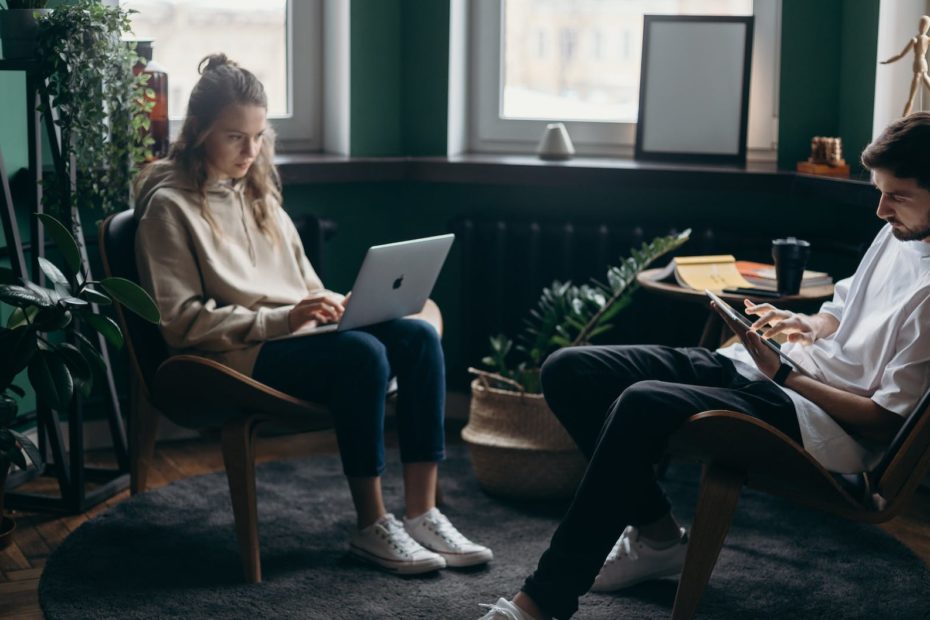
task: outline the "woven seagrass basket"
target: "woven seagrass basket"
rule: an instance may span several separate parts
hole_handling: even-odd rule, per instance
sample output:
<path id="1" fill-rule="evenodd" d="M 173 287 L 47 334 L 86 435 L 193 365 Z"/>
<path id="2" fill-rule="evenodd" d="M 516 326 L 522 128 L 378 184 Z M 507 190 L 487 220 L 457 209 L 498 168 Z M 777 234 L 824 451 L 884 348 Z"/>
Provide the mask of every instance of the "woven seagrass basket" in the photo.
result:
<path id="1" fill-rule="evenodd" d="M 477 479 L 484 490 L 494 495 L 517 499 L 544 499 L 571 498 L 584 472 L 586 464 L 583 456 L 546 404 L 542 395 L 509 391 L 490 386 L 482 374 L 471 383 L 472 396 L 468 423 L 462 431 L 462 436 L 468 447 Z"/>

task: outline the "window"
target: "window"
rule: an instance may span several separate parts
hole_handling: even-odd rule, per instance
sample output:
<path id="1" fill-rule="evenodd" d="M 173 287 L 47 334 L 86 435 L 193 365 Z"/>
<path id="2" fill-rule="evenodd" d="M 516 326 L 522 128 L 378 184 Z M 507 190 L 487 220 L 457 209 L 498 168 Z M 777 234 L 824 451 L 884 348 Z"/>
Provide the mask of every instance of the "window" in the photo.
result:
<path id="1" fill-rule="evenodd" d="M 207 54 L 222 52 L 254 73 L 264 84 L 269 102 L 269 116 L 278 134 L 281 148 L 321 149 L 322 19 L 321 0 L 199 0 L 195 2 L 184 0 L 122 0 L 120 5 L 138 12 L 131 16 L 135 38 L 154 40 L 153 59 L 167 71 L 169 87 L 169 110 L 173 137 L 178 132 L 191 90 L 198 78 L 197 63 Z"/>
<path id="2" fill-rule="evenodd" d="M 579 154 L 632 156 L 638 107 L 643 14 L 755 15 L 748 143 L 750 159 L 774 159 L 777 134 L 778 30 L 781 0 L 602 0 L 484 0 L 470 4 L 470 55 L 473 89 L 469 96 L 469 149 L 480 152 L 532 152 L 548 121 L 565 121 Z M 539 31 L 556 33 L 556 54 L 543 55 L 523 42 L 523 38 Z"/>

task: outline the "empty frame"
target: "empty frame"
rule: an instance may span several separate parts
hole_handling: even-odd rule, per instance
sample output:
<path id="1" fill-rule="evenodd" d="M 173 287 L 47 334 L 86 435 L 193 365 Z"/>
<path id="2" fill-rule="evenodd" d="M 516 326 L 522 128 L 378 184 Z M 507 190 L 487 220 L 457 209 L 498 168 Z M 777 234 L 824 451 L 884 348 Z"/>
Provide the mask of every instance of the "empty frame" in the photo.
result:
<path id="1" fill-rule="evenodd" d="M 636 159 L 702 163 L 745 164 L 746 142 L 753 27 L 753 17 L 645 15 L 644 26 L 638 122 L 636 132 L 635 155 Z"/>

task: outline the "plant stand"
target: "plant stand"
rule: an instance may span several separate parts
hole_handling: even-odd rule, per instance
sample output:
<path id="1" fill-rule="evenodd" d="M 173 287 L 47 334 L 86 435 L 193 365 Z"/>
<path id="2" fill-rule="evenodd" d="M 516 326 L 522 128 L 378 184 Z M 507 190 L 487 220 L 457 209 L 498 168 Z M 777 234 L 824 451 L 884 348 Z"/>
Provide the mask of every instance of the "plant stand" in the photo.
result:
<path id="1" fill-rule="evenodd" d="M 36 408 L 40 450 L 45 458 L 51 457 L 44 473 L 57 477 L 59 495 L 49 495 L 36 493 L 6 492 L 6 506 L 22 510 L 47 511 L 73 514 L 82 513 L 127 488 L 129 484 L 129 462 L 125 430 L 107 346 L 102 336 L 97 333 L 97 343 L 106 367 L 106 387 L 109 404 L 108 421 L 117 463 L 116 469 L 94 468 L 85 466 L 84 439 L 84 405 L 80 395 L 76 395 L 68 412 L 69 449 L 65 448 L 59 413 L 39 400 Z M 52 116 L 53 109 L 37 64 L 30 60 L 0 60 L 0 71 L 16 71 L 25 73 L 26 89 L 29 181 L 36 191 L 27 198 L 26 210 L 30 213 L 42 213 L 42 123 L 44 119 L 56 175 L 64 179 L 65 169 L 60 138 Z M 44 227 L 39 220 L 30 217 L 30 242 L 27 246 L 21 240 L 7 174 L 0 150 L 0 214 L 12 269 L 20 277 L 27 278 L 25 251 L 31 251 L 32 280 L 41 284 L 45 280 L 37 260 L 45 255 Z M 79 215 L 75 210 L 72 214 L 72 230 L 80 247 L 83 266 L 87 274 L 91 273 Z M 35 471 L 11 473 L 5 486 L 13 488 L 36 476 Z M 69 187 L 74 188 L 76 179 L 65 179 Z M 90 490 L 87 483 L 95 483 Z"/>

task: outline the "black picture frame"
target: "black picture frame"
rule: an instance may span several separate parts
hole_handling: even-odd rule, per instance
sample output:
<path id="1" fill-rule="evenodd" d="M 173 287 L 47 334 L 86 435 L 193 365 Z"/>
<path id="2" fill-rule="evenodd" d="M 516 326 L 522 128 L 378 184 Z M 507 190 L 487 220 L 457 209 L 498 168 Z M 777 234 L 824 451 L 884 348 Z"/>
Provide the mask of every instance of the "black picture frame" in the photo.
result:
<path id="1" fill-rule="evenodd" d="M 644 15 L 644 23 L 638 118 L 634 154 L 636 160 L 745 166 L 754 20 L 752 16 L 716 16 Z M 669 60 L 667 50 L 659 54 L 650 54 L 651 46 L 668 42 L 679 46 L 684 39 L 669 36 L 676 31 L 670 26 L 682 25 L 685 29 L 677 29 L 679 35 L 690 30 L 697 45 L 684 51 L 686 57 L 681 64 L 689 68 L 699 67 L 703 74 L 691 72 L 684 77 L 692 84 L 699 83 L 704 90 L 698 89 L 706 101 L 719 96 L 723 105 L 707 105 L 705 109 L 689 105 L 688 92 L 674 92 L 674 98 L 667 95 L 675 89 L 667 85 L 684 69 Z M 723 25 L 730 38 L 705 36 L 690 25 L 715 24 Z M 703 150 L 700 142 L 703 131 L 708 141 L 726 142 Z M 714 59 L 724 59 L 723 67 L 713 67 Z M 731 57 L 738 47 L 742 54 L 739 60 Z M 743 33 L 742 45 L 734 38 L 739 32 Z M 732 118 L 733 109 L 738 109 L 738 118 Z M 656 109 L 656 101 L 661 101 L 661 110 Z M 657 99 L 664 90 L 666 98 Z M 702 58 L 710 58 L 704 64 L 700 64 Z M 724 88 L 712 89 L 722 84 Z"/>

